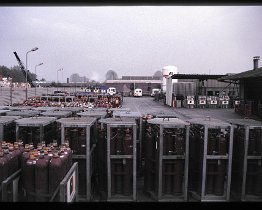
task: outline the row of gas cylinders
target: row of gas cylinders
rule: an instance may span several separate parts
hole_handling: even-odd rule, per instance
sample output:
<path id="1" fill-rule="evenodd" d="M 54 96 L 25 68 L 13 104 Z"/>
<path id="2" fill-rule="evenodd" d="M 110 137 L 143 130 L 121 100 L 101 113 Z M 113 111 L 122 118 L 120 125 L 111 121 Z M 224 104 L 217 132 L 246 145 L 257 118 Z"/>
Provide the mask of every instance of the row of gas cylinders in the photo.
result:
<path id="1" fill-rule="evenodd" d="M 63 101 L 65 100 L 56 101 L 50 100 L 52 101 L 43 100 L 39 98 L 31 99 L 25 101 L 22 105 L 26 106 L 43 107 L 41 106 L 60 107 L 99 107 L 112 108 L 116 108 L 121 106 L 121 97 L 118 95 L 112 95 L 114 96 L 107 95 L 109 96 L 104 96 L 93 98 L 88 98 L 84 96 L 82 97 L 76 97 L 75 96 L 74 101 Z"/>
<path id="2" fill-rule="evenodd" d="M 13 144 L 2 141 L 0 149 L 0 164 L 1 182 L 21 168 L 21 180 L 23 193 L 24 197 L 22 199 L 25 201 L 49 201 L 53 195 L 60 183 L 68 172 L 72 165 L 72 152 L 70 148 L 68 143 L 61 144 L 58 148 L 56 141 L 46 146 L 44 142 L 37 145 L 37 148 L 34 148 L 33 144 L 25 144 L 24 146 L 22 141 L 17 141 Z"/>

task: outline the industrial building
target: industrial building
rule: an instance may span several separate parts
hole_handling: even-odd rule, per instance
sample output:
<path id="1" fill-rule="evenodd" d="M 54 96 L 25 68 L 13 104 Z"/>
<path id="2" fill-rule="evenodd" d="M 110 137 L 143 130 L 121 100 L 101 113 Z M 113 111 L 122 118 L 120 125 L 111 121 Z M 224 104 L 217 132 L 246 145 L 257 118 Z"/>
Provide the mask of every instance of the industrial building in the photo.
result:
<path id="1" fill-rule="evenodd" d="M 240 113 L 248 116 L 253 115 L 257 115 L 260 119 L 262 116 L 262 96 L 261 92 L 262 86 L 262 68 L 258 66 L 258 62 L 260 58 L 259 56 L 255 56 L 254 58 L 253 56 L 253 69 L 237 74 L 226 76 L 219 79 L 219 81 L 227 82 L 231 83 L 235 83 L 239 85 L 239 104 L 237 104 L 237 106 L 236 111 Z"/>
<path id="2" fill-rule="evenodd" d="M 161 88 L 162 83 L 162 79 L 161 77 L 149 76 L 123 76 L 122 79 L 114 80 L 108 80 L 105 82 L 106 86 L 111 87 L 115 87 L 117 92 L 122 92 L 124 96 L 130 96 L 132 95 L 132 91 L 136 88 L 138 88 L 142 89 L 143 95 L 150 95 L 152 89 L 155 88 Z"/>

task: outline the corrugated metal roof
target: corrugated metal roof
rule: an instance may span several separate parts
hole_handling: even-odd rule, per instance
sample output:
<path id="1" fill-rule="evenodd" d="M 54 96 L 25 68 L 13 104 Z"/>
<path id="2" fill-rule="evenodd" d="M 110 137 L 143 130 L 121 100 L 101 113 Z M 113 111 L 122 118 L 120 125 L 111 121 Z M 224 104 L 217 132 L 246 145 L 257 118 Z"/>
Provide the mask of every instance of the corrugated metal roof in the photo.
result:
<path id="1" fill-rule="evenodd" d="M 226 75 L 219 75 L 203 74 L 174 74 L 173 76 L 172 74 L 172 79 L 198 79 L 202 80 L 211 79 L 217 79 Z"/>
<path id="2" fill-rule="evenodd" d="M 218 80 L 220 81 L 229 80 L 238 80 L 252 78 L 257 78 L 262 77 L 262 68 L 258 68 L 254 70 L 250 70 L 236 74 L 231 75 L 219 78 Z"/>
<path id="3" fill-rule="evenodd" d="M 106 84 L 111 83 L 155 83 L 159 84 L 157 83 L 162 83 L 162 80 L 108 80 L 104 83 L 108 83 Z"/>

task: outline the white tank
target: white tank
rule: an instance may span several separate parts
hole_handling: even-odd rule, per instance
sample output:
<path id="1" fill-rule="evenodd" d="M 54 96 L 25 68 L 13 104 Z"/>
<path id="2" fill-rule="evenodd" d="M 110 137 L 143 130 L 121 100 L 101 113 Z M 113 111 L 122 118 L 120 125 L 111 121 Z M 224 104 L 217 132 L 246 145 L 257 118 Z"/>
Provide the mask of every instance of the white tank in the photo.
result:
<path id="1" fill-rule="evenodd" d="M 163 92 L 166 92 L 166 84 L 167 86 L 166 82 L 167 78 L 171 77 L 172 75 L 177 74 L 178 70 L 177 72 L 177 68 L 176 66 L 168 65 L 170 66 L 166 66 L 162 68 L 162 76 L 163 74 L 162 83 L 162 88 Z M 172 83 L 176 83 L 177 81 L 177 79 L 173 79 L 172 82 Z"/>
<path id="2" fill-rule="evenodd" d="M 171 76 L 175 74 L 177 74 L 177 68 L 178 67 L 174 66 L 168 65 L 170 66 L 166 66 L 162 68 L 162 73 L 163 77 L 167 77 Z"/>

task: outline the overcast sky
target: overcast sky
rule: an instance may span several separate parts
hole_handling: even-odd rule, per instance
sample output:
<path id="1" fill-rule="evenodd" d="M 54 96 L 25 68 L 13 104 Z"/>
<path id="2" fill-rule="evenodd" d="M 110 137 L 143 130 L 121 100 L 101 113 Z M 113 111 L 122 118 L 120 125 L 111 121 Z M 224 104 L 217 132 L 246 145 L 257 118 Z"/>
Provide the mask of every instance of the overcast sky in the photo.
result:
<path id="1" fill-rule="evenodd" d="M 0 65 L 12 67 L 18 64 L 13 52 L 17 52 L 24 65 L 26 64 L 26 53 L 34 47 L 39 47 L 37 51 L 28 53 L 28 69 L 34 74 L 36 64 L 43 62 L 42 66 L 37 66 L 38 79 L 44 78 L 48 81 L 56 81 L 58 72 L 58 80 L 65 82 L 67 77 L 74 73 L 99 81 L 104 81 L 106 72 L 111 69 L 118 73 L 118 77 L 127 76 L 150 76 L 163 67 L 169 65 L 177 66 L 179 73 L 188 74 L 194 73 L 203 74 L 216 74 L 237 73 L 253 69 L 253 56 L 262 56 L 262 6 L 141 6 L 71 6 L 9 7 L 0 7 Z M 63 72 L 56 71 L 63 67 Z"/>

